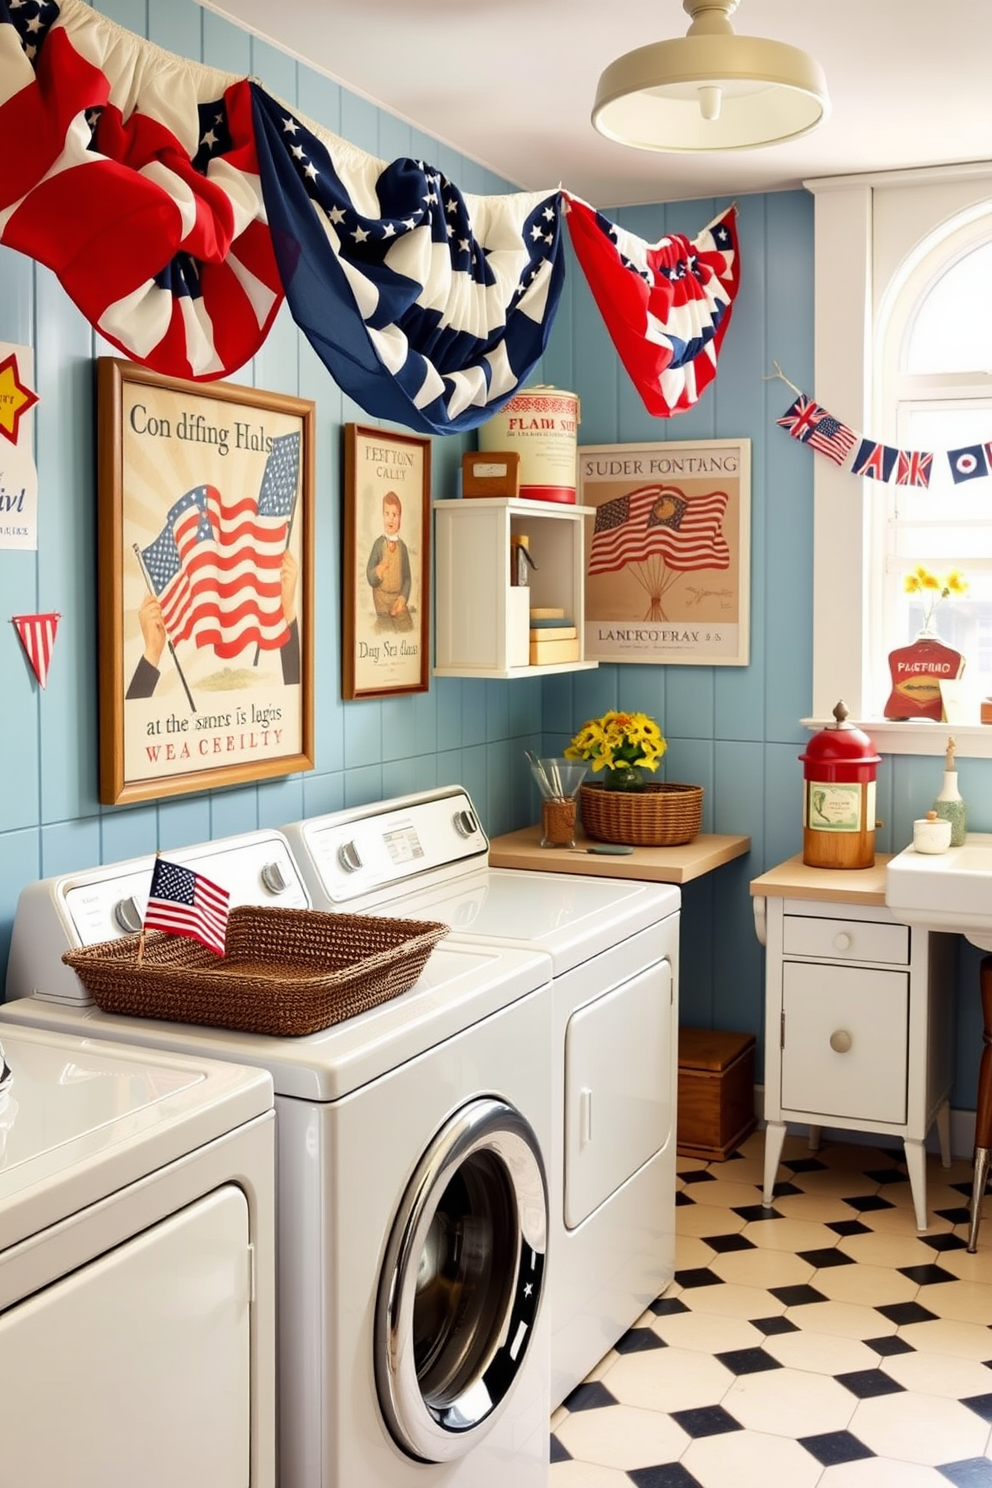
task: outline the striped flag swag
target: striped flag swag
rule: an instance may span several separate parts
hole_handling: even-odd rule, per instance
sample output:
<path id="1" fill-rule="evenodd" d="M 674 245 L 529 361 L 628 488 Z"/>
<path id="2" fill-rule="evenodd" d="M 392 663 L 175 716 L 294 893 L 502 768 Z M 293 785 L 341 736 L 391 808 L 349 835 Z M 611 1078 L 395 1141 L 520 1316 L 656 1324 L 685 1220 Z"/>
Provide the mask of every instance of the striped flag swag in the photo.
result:
<path id="1" fill-rule="evenodd" d="M 57 611 L 39 614 L 14 616 L 12 620 L 41 688 L 45 689 L 59 621 L 61 616 Z"/>
<path id="2" fill-rule="evenodd" d="M 545 349 L 562 288 L 564 272 L 559 191 L 482 197 L 465 195 L 437 170 L 419 161 L 400 159 L 387 164 L 292 112 L 253 83 L 256 141 L 266 212 L 291 314 L 339 386 L 367 412 L 426 434 L 459 432 L 477 427 L 508 401 Z"/>
<path id="3" fill-rule="evenodd" d="M 285 646 L 290 634 L 282 609 L 281 560 L 287 544 L 298 485 L 301 435 L 297 432 L 273 439 L 258 497 L 239 497 L 227 502 L 217 488 L 204 484 L 189 490 L 174 503 L 157 538 L 139 552 L 152 587 L 160 602 L 165 628 L 172 643 L 192 639 L 198 647 L 212 646 L 219 659 L 231 659 L 252 644 L 269 651 Z"/>
<path id="4" fill-rule="evenodd" d="M 228 891 L 214 883 L 204 875 L 158 856 L 155 861 L 147 906 L 142 928 L 142 935 L 151 928 L 194 939 L 219 955 L 225 955 L 230 896 Z"/>
<path id="5" fill-rule="evenodd" d="M 718 356 L 730 321 L 741 275 L 735 207 L 731 206 L 692 239 L 673 234 L 650 244 L 610 221 L 581 200 L 565 192 L 566 213 L 572 244 L 620 358 L 650 414 L 667 419 L 692 407 L 716 375 Z"/>
<path id="6" fill-rule="evenodd" d="M 591 575 L 617 571 L 628 564 L 642 562 L 657 554 L 671 570 L 682 571 L 729 568 L 731 552 L 721 530 L 729 494 L 719 491 L 687 499 L 678 488 L 662 485 L 649 485 L 601 504 L 596 511 L 587 573 Z"/>
<path id="7" fill-rule="evenodd" d="M 248 81 L 174 57 L 130 34 L 80 0 L 0 0 L 0 136 L 6 143 L 0 179 L 0 241 L 50 267 L 89 322 L 118 350 L 161 373 L 195 379 L 220 378 L 244 364 L 260 347 L 282 301 L 281 285 L 260 197 Z"/>

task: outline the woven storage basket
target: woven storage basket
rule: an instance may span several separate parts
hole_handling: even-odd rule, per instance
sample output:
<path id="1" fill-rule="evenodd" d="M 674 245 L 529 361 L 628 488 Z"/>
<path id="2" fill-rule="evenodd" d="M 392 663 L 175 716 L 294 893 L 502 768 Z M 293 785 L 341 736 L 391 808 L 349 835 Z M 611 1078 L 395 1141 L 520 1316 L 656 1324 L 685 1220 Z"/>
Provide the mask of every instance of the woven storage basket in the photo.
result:
<path id="1" fill-rule="evenodd" d="M 690 843 L 700 831 L 702 816 L 703 788 L 694 784 L 646 783 L 641 791 L 609 791 L 600 783 L 582 783 L 579 793 L 581 819 L 588 836 L 604 842 L 637 846 L 670 846 Z"/>
<path id="2" fill-rule="evenodd" d="M 226 953 L 222 958 L 192 939 L 153 931 L 147 934 L 141 967 L 137 964 L 138 936 L 132 935 L 64 953 L 62 960 L 73 968 L 99 1008 L 109 1012 L 274 1035 L 302 1035 L 320 1030 L 401 994 L 416 982 L 435 945 L 449 930 L 441 923 L 295 909 L 240 906 L 233 909 L 227 922 Z"/>

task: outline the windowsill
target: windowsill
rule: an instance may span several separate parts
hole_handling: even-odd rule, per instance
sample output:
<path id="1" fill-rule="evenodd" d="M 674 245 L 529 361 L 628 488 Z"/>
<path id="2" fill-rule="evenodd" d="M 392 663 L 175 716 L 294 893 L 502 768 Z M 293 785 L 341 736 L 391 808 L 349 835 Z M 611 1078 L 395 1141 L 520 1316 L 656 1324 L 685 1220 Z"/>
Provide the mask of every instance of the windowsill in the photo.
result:
<path id="1" fill-rule="evenodd" d="M 883 719 L 849 720 L 870 736 L 880 754 L 943 756 L 945 752 L 948 736 L 952 734 L 956 743 L 957 758 L 992 758 L 992 725 L 962 725 L 927 721 L 899 722 Z M 832 717 L 820 719 L 805 718 L 799 721 L 812 732 L 835 724 Z"/>

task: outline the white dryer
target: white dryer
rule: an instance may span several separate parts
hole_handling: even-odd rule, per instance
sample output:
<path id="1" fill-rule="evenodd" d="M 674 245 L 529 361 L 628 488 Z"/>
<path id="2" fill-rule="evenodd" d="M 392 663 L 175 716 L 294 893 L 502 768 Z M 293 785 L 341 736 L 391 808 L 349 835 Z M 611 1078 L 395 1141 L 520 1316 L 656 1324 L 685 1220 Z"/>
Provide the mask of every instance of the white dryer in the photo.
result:
<path id="1" fill-rule="evenodd" d="M 274 1080 L 277 1140 L 279 1488 L 546 1488 L 549 1471 L 549 1325 L 545 1296 L 548 1214 L 546 1167 L 551 1138 L 550 1064 L 551 1038 L 550 958 L 531 949 L 439 944 L 415 986 L 393 1000 L 312 1036 L 283 1039 L 104 1014 L 87 1002 L 77 978 L 57 978 L 61 950 L 80 941 L 80 925 L 106 928 L 122 900 L 140 915 L 151 868 L 150 857 L 140 876 L 134 861 L 28 886 L 18 906 L 6 1004 L 0 1011 L 0 1039 L 15 1024 L 83 1030 L 146 1046 L 211 1055 L 265 1068 Z M 169 854 L 227 886 L 239 882 L 241 903 L 267 862 L 279 861 L 282 902 L 307 900 L 283 838 L 262 833 Z M 57 983 L 63 1000 L 46 999 L 43 988 Z M 66 905 L 87 906 L 74 921 Z"/>
<path id="2" fill-rule="evenodd" d="M 169 1488 L 272 1488 L 275 1482 L 274 1270 L 274 1119 L 271 1078 L 262 1070 L 10 1024 L 2 1032 L 10 1085 L 0 1097 L 0 1480 L 6 1485 Z"/>
<path id="3" fill-rule="evenodd" d="M 550 956 L 553 967 L 553 1114 L 551 1156 L 551 1400 L 554 1407 L 582 1380 L 673 1277 L 680 891 L 676 887 L 639 882 L 488 868 L 488 840 L 468 794 L 456 785 L 309 820 L 283 828 L 316 908 L 418 916 L 447 923 L 461 943 L 532 947 Z"/>

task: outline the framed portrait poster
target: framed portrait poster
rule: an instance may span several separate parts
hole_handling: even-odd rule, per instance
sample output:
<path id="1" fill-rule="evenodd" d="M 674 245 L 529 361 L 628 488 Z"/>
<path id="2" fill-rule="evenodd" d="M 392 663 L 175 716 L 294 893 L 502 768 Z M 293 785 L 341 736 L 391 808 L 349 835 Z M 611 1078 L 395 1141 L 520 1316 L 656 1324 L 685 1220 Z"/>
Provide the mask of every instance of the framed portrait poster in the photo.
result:
<path id="1" fill-rule="evenodd" d="M 747 665 L 749 654 L 750 440 L 714 440 L 580 447 L 578 451 L 579 500 L 595 511 L 585 519 L 585 657 L 605 662 L 654 663 L 698 665 Z"/>
<path id="2" fill-rule="evenodd" d="M 314 437 L 313 402 L 226 383 L 199 384 L 168 378 L 120 358 L 97 359 L 100 754 L 100 799 L 109 804 L 138 801 L 284 775 L 313 767 L 312 629 Z"/>
<path id="3" fill-rule="evenodd" d="M 429 690 L 430 533 L 430 439 L 350 423 L 345 425 L 343 644 L 342 687 L 344 699 L 374 698 Z"/>

